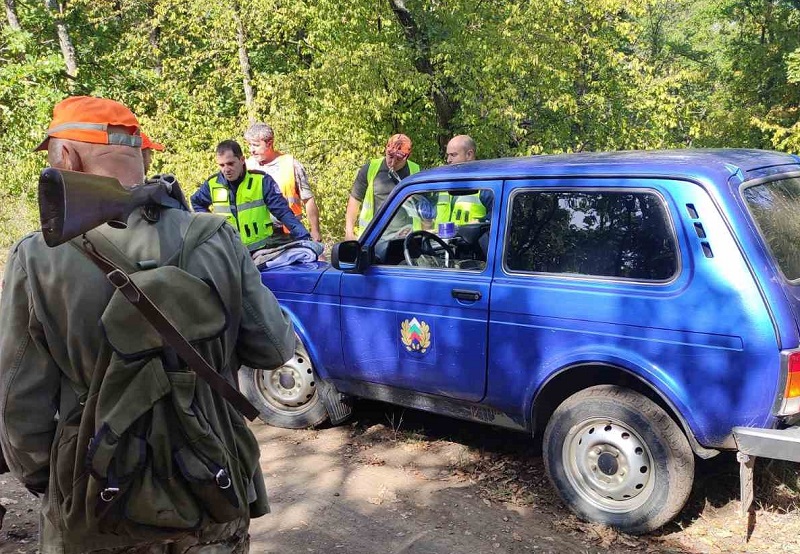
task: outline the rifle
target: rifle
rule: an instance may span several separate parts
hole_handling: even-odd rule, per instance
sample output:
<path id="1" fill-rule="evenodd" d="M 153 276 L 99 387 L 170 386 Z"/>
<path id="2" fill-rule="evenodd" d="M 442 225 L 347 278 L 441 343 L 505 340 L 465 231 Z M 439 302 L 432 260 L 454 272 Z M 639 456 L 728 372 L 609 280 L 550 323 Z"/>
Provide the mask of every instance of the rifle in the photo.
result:
<path id="1" fill-rule="evenodd" d="M 143 184 L 128 188 L 123 187 L 116 178 L 63 170 L 48 168 L 42 171 L 39 179 L 38 198 L 41 226 L 46 244 L 51 247 L 60 245 L 104 223 L 116 228 L 125 228 L 128 217 L 135 209 L 150 204 L 155 204 L 168 195 L 186 205 L 186 201 L 174 178 L 169 175 L 157 176 Z"/>

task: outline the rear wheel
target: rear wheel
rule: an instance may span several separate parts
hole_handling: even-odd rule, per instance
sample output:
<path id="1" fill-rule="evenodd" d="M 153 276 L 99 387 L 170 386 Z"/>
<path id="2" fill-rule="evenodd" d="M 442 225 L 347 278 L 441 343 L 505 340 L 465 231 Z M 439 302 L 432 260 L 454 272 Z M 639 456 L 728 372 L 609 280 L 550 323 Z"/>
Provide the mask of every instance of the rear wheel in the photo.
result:
<path id="1" fill-rule="evenodd" d="M 242 393 L 250 400 L 259 411 L 260 417 L 265 423 L 276 427 L 298 429 L 318 426 L 328 419 L 328 414 L 318 391 L 316 378 L 310 358 L 299 337 L 294 355 L 286 364 L 274 370 L 264 370 L 241 366 L 239 373 L 239 382 Z"/>
<path id="2" fill-rule="evenodd" d="M 543 452 L 547 473 L 562 499 L 576 514 L 585 519 L 614 527 L 631 534 L 640 534 L 656 529 L 669 521 L 682 509 L 690 492 L 694 474 L 694 455 L 683 432 L 664 410 L 647 398 L 631 390 L 611 385 L 604 385 L 590 388 L 572 395 L 557 408 L 549 421 L 544 435 Z"/>

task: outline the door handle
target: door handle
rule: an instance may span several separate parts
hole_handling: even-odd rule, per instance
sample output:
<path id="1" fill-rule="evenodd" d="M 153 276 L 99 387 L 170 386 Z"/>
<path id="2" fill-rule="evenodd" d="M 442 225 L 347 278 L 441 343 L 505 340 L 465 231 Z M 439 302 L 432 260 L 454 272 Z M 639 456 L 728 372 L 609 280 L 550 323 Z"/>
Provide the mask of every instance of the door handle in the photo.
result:
<path id="1" fill-rule="evenodd" d="M 452 289 L 451 293 L 452 297 L 461 300 L 472 301 L 476 301 L 480 300 L 482 296 L 479 291 L 462 289 Z"/>

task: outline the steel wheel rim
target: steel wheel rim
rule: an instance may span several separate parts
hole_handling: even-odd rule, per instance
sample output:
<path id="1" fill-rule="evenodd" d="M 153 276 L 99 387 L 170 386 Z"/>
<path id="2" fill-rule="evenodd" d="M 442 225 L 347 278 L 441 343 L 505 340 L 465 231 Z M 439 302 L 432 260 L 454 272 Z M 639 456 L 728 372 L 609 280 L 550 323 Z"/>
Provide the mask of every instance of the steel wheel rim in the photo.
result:
<path id="1" fill-rule="evenodd" d="M 651 498 L 655 484 L 655 466 L 651 452 L 645 441 L 630 427 L 618 420 L 605 418 L 592 418 L 579 423 L 570 429 L 563 444 L 563 456 L 565 473 L 572 486 L 583 499 L 595 508 L 611 513 L 626 513 L 639 508 Z"/>
<path id="2" fill-rule="evenodd" d="M 256 384 L 267 402 L 278 412 L 295 415 L 309 409 L 316 395 L 315 375 L 308 354 L 298 338 L 298 345 L 292 358 L 279 368 L 271 371 L 265 370 L 254 371 Z"/>

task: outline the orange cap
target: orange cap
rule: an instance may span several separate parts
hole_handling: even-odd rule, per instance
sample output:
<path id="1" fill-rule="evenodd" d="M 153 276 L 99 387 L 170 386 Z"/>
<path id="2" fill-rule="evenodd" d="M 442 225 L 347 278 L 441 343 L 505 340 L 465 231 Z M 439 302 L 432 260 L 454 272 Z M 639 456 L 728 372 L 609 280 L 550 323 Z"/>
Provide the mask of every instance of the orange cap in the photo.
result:
<path id="1" fill-rule="evenodd" d="M 152 149 L 160 151 L 164 151 L 164 147 L 162 144 L 152 141 L 143 131 L 140 136 L 142 140 L 141 149 L 143 150 L 148 149 Z"/>
<path id="2" fill-rule="evenodd" d="M 406 155 L 410 155 L 412 147 L 412 143 L 410 138 L 403 134 L 395 134 L 388 139 L 386 146 L 386 151 L 392 150 L 399 151 Z"/>
<path id="3" fill-rule="evenodd" d="M 46 137 L 34 151 L 46 150 L 50 137 L 60 138 L 96 144 L 124 145 L 140 148 L 142 143 L 138 134 L 139 126 L 138 120 L 131 110 L 119 102 L 107 99 L 85 96 L 72 96 L 56 104 L 53 110 L 53 116 Z M 108 126 L 122 127 L 124 130 L 109 132 Z"/>

